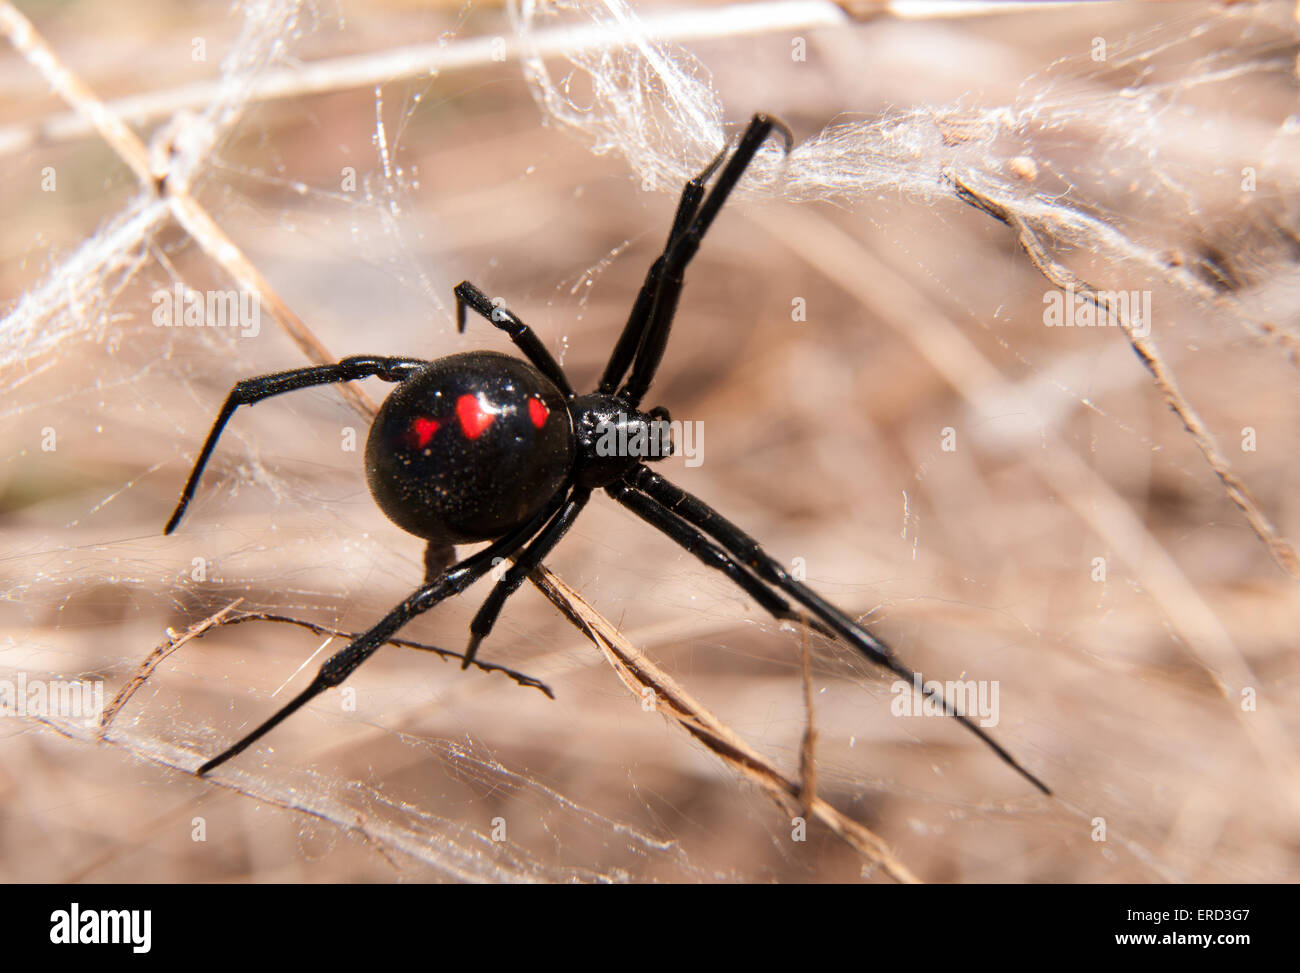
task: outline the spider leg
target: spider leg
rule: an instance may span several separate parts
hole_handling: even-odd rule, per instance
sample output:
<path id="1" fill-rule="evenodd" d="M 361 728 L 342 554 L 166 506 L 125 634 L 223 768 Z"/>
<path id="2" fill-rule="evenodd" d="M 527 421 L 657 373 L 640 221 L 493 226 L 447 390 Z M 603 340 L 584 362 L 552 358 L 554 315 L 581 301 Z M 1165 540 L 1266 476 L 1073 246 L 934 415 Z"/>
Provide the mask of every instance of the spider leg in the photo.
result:
<path id="1" fill-rule="evenodd" d="M 562 492 L 527 524 L 449 568 L 434 582 L 424 584 L 376 624 L 326 661 L 308 686 L 268 719 L 225 751 L 203 764 L 195 773 L 202 776 L 243 751 L 320 693 L 341 683 L 410 620 L 463 590 L 490 570 L 495 559 L 510 556 L 520 549 L 553 513 L 562 497 Z"/>
<path id="2" fill-rule="evenodd" d="M 819 618 L 840 638 L 877 664 L 911 683 L 918 680 L 926 685 L 916 672 L 901 662 L 887 645 L 817 594 L 795 579 L 750 536 L 711 507 L 642 465 L 629 473 L 624 482 L 716 540 L 762 580 L 784 592 Z M 1006 763 L 1043 793 L 1050 796 L 1050 789 L 1022 765 L 981 727 L 964 714 L 958 712 L 942 694 L 925 687 L 923 692 L 953 718 L 978 737 Z"/>
<path id="3" fill-rule="evenodd" d="M 649 387 L 662 359 L 684 281 L 685 269 L 698 250 L 701 241 L 728 197 L 761 146 L 775 129 L 782 134 L 787 153 L 794 139 L 787 126 L 773 117 L 759 113 L 754 116 L 731 157 L 686 229 L 676 236 L 665 250 L 648 320 L 641 334 L 630 377 L 618 395 L 631 406 L 636 407 Z"/>
<path id="4" fill-rule="evenodd" d="M 686 184 L 680 197 L 674 221 L 663 252 L 656 259 L 649 270 L 610 358 L 597 390 L 601 394 L 613 394 L 630 366 L 648 322 L 663 269 L 667 252 L 680 235 L 685 232 L 694 218 L 704 195 L 704 186 L 725 158 L 727 151 L 725 147 L 705 169 Z"/>
<path id="5" fill-rule="evenodd" d="M 454 288 L 457 304 L 457 330 L 463 334 L 466 324 L 466 308 L 471 308 L 499 329 L 506 333 L 533 365 L 557 386 L 566 398 L 572 398 L 575 393 L 561 367 L 537 337 L 529 326 L 503 306 L 495 305 L 474 285 L 468 281 L 463 281 Z"/>
<path id="6" fill-rule="evenodd" d="M 791 609 L 789 603 L 778 595 L 694 527 L 687 523 L 659 502 L 625 483 L 617 482 L 606 487 L 606 491 L 615 499 L 709 566 L 721 571 L 759 604 L 765 610 L 779 621 L 803 622 L 803 616 Z M 823 635 L 834 639 L 836 633 L 815 619 L 808 619 L 810 626 Z"/>
<path id="7" fill-rule="evenodd" d="M 479 645 L 490 633 L 506 601 L 555 546 L 572 525 L 590 497 L 590 489 L 575 487 L 565 504 L 517 558 L 514 563 L 497 583 L 471 622 L 471 637 L 462 661 L 462 670 L 474 663 Z"/>
<path id="8" fill-rule="evenodd" d="M 416 359 L 385 357 L 357 356 L 343 359 L 336 364 L 299 368 L 239 381 L 229 394 L 211 429 L 181 494 L 178 504 L 164 528 L 164 534 L 170 534 L 178 524 L 193 496 L 197 483 L 226 424 L 236 409 L 242 405 L 252 405 L 266 398 L 317 385 L 340 383 L 367 377 L 376 376 L 388 382 L 402 382 L 412 373 L 429 363 Z"/>

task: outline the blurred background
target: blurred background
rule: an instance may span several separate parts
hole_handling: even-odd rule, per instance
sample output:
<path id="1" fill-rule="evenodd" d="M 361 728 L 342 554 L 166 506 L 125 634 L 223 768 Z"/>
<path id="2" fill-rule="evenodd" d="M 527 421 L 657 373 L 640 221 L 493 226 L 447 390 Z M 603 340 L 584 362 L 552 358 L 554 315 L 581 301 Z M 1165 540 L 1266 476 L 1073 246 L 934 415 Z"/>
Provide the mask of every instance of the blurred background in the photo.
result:
<path id="1" fill-rule="evenodd" d="M 951 720 L 892 716 L 891 680 L 841 646 L 811 638 L 819 795 L 882 837 L 917 878 L 947 882 L 1293 882 L 1300 874 L 1296 569 L 1284 539 L 1300 533 L 1296 378 L 1300 176 L 1294 3 L 1038 4 L 927 17 L 924 4 L 635 4 L 616 44 L 567 32 L 606 23 L 619 4 L 343 3 L 139 3 L 18 3 L 63 66 L 122 117 L 150 154 L 334 357 L 362 353 L 427 357 L 510 344 L 481 320 L 456 334 L 450 288 L 467 277 L 528 321 L 581 389 L 593 386 L 671 221 L 681 183 L 758 109 L 787 120 L 798 144 L 786 163 L 767 151 L 704 241 L 650 402 L 704 428 L 702 464 L 669 459 L 658 470 L 729 516 L 932 679 L 996 681 L 1000 719 L 991 733 L 1057 792 L 1043 798 Z M 0 718 L 0 877 L 7 881 L 890 881 L 846 842 L 814 822 L 796 842 L 789 813 L 631 695 L 588 641 L 526 584 L 479 655 L 547 681 L 557 698 L 411 650 L 389 648 L 206 782 L 186 774 L 278 708 L 342 642 L 269 621 L 214 628 L 165 657 L 104 733 L 61 716 Z M 156 327 L 157 293 L 241 287 L 202 241 L 55 92 L 31 53 L 3 47 L 0 324 L 0 680 L 100 680 L 108 703 L 158 645 L 231 604 L 360 632 L 410 593 L 422 578 L 422 544 L 383 519 L 364 485 L 365 419 L 335 387 L 302 391 L 236 414 L 177 533 L 160 532 L 223 396 L 237 380 L 311 361 L 264 307 L 258 328 Z M 602 496 L 546 563 L 725 723 L 794 778 L 805 727 L 799 633 L 772 623 L 741 591 Z M 1035 220 L 1049 258 L 1101 289 L 1150 293 L 1150 333 L 1168 380 L 1159 388 L 1119 328 L 1046 328 L 1053 285 L 1032 265 L 1012 229 L 958 199 L 955 178 Z M 486 582 L 409 625 L 404 636 L 459 651 Z M 1207 461 L 1207 442 L 1253 497 L 1254 526 Z M 1202 424 L 1200 446 L 1166 401 L 1172 387 Z"/>

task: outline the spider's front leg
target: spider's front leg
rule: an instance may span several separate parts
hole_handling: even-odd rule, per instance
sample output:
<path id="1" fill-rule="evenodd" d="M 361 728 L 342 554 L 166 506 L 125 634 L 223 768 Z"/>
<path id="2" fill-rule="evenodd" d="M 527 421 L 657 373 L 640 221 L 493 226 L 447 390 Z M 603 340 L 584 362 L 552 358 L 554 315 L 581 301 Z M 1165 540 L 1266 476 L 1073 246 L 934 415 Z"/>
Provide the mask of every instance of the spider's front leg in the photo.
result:
<path id="1" fill-rule="evenodd" d="M 720 571 L 758 603 L 766 612 L 779 621 L 806 623 L 817 632 L 829 638 L 836 638 L 836 633 L 814 618 L 808 618 L 792 610 L 788 602 L 773 591 L 729 554 L 707 539 L 702 532 L 693 527 L 661 504 L 622 481 L 605 487 L 610 496 L 674 541 L 706 565 Z"/>
<path id="2" fill-rule="evenodd" d="M 705 557 L 691 541 L 697 530 L 715 539 L 725 552 L 735 558 L 756 578 L 784 593 L 823 622 L 834 635 L 878 665 L 910 683 L 918 679 L 924 687 L 923 691 L 950 716 L 979 738 L 991 750 L 1042 793 L 1050 796 L 1052 791 L 975 722 L 961 712 L 895 656 L 890 647 L 802 583 L 791 577 L 752 537 L 701 500 L 642 465 L 627 475 L 623 483 L 610 488 L 610 493 L 652 525 L 714 567 L 723 567 L 718 558 Z"/>
<path id="3" fill-rule="evenodd" d="M 603 394 L 613 394 L 633 361 L 651 313 L 664 265 L 665 255 L 672 245 L 690 226 L 704 197 L 705 185 L 725 159 L 727 152 L 725 147 L 704 169 L 686 184 L 679 198 L 678 208 L 663 252 L 651 265 L 618 340 L 611 354 L 597 391 Z"/>
<path id="4" fill-rule="evenodd" d="M 431 583 L 426 583 L 391 611 L 379 622 L 325 662 L 309 685 L 276 713 L 225 751 L 203 764 L 195 773 L 200 777 L 242 752 L 320 693 L 340 684 L 394 634 L 412 619 L 466 588 L 487 573 L 498 559 L 507 558 L 518 552 L 554 513 L 564 500 L 562 492 L 527 523 L 479 552 L 450 567 Z"/>
<path id="5" fill-rule="evenodd" d="M 772 116 L 759 113 L 754 115 L 712 188 L 695 210 L 687 226 L 672 238 L 650 273 L 654 278 L 652 297 L 642 322 L 628 379 L 618 394 L 621 399 L 633 407 L 637 406 L 649 388 L 664 354 L 678 302 L 684 285 L 684 273 L 717 215 L 762 145 L 773 132 L 781 134 L 785 152 L 789 152 L 793 143 L 792 133 L 784 123 Z M 616 347 L 615 357 L 626 351 L 628 340 L 625 333 Z M 612 359 L 603 383 L 608 380 L 615 363 Z"/>
<path id="6" fill-rule="evenodd" d="M 555 360 L 528 325 L 502 305 L 494 304 L 485 294 L 469 281 L 463 281 L 454 288 L 457 304 L 457 330 L 463 334 L 466 324 L 466 309 L 471 308 L 499 329 L 506 333 L 532 364 L 557 386 L 566 398 L 572 398 L 575 393 L 560 365 Z"/>

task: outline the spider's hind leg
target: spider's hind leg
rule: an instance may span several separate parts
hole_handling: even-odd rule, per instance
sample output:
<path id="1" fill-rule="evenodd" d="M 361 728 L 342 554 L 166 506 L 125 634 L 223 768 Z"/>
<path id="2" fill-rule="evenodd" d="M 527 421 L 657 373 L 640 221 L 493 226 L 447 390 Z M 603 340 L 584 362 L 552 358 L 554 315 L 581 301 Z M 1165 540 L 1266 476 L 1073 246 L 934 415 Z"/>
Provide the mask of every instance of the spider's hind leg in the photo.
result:
<path id="1" fill-rule="evenodd" d="M 317 385 L 334 384 L 375 376 L 389 382 L 402 382 L 412 373 L 428 364 L 424 360 L 406 358 L 354 356 L 333 364 L 294 369 L 243 380 L 237 383 L 229 394 L 210 430 L 173 513 L 164 528 L 163 534 L 170 534 L 178 524 L 193 496 L 199 479 L 226 424 L 239 406 L 255 404 L 263 399 Z"/>
<path id="2" fill-rule="evenodd" d="M 328 689 L 340 684 L 409 621 L 463 590 L 490 570 L 496 560 L 511 556 L 526 544 L 529 540 L 555 512 L 559 501 L 558 497 L 526 524 L 480 551 L 448 568 L 433 582 L 424 584 L 376 624 L 326 661 L 308 686 L 272 716 L 225 751 L 203 764 L 195 773 L 200 777 L 242 752 L 316 696 Z"/>
<path id="3" fill-rule="evenodd" d="M 541 562 L 568 530 L 589 499 L 590 489 L 575 488 L 564 505 L 518 557 L 497 583 L 471 622 L 471 637 L 462 660 L 462 669 L 466 669 L 473 663 L 480 644 L 490 633 L 507 599 L 519 588 L 523 581 Z"/>

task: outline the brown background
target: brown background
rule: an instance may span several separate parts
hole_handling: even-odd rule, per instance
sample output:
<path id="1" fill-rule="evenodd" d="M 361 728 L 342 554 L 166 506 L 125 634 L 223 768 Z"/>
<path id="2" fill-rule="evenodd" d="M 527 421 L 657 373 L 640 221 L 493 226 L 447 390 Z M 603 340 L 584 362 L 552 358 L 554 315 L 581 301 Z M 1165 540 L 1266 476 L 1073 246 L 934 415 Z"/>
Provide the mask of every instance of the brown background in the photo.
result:
<path id="1" fill-rule="evenodd" d="M 746 526 L 782 561 L 804 558 L 810 582 L 936 679 L 998 679 L 1001 740 L 1059 793 L 1044 800 L 949 721 L 891 718 L 889 681 L 836 646 L 813 640 L 820 794 L 882 836 L 915 874 L 930 881 L 1293 881 L 1297 873 L 1296 586 L 1270 558 L 1116 330 L 1066 331 L 1042 327 L 1043 281 L 1003 226 L 956 201 L 881 191 L 847 205 L 742 200 L 727 208 L 695 263 L 653 401 L 705 426 L 705 464 L 663 471 Z M 0 722 L 0 878 L 10 881 L 845 880 L 882 877 L 821 826 L 793 843 L 789 815 L 631 697 L 590 645 L 528 587 L 512 600 L 483 655 L 548 680 L 558 700 L 401 649 L 387 649 L 354 676 L 355 712 L 330 694 L 222 772 L 229 789 L 182 774 L 270 711 L 322 639 L 281 625 L 243 624 L 183 645 L 128 704 L 104 744 L 15 718 Z M 146 247 L 127 247 L 118 266 L 72 276 L 90 289 L 84 302 L 50 289 L 33 333 L 5 333 L 0 490 L 5 671 L 103 678 L 110 697 L 157 642 L 234 601 L 356 631 L 377 619 L 419 581 L 421 546 L 381 518 L 340 430 L 366 427 L 334 390 L 304 391 L 236 417 L 179 532 L 158 534 L 212 415 L 236 379 L 305 362 L 266 315 L 258 338 L 152 327 L 150 293 L 179 277 L 199 289 L 232 284 L 172 222 Z M 761 107 L 786 117 L 802 141 L 831 123 L 924 106 L 1021 106 L 1038 91 L 1079 119 L 1030 141 L 1044 187 L 1199 276 L 1214 296 L 1200 299 L 1101 250 L 1060 250 L 1059 258 L 1103 287 L 1137 279 L 1155 290 L 1156 337 L 1181 386 L 1283 535 L 1297 531 L 1293 167 L 1285 121 L 1297 111 L 1290 15 L 1176 3 L 961 19 L 870 21 L 807 33 L 808 61 L 790 61 L 790 32 L 690 42 L 736 124 Z M 201 170 L 193 193 L 332 353 L 437 355 L 506 343 L 480 321 L 458 338 L 449 311 L 450 286 L 468 276 L 530 322 L 580 386 L 592 386 L 672 215 L 672 194 L 644 192 L 624 161 L 543 120 L 516 63 L 508 61 L 384 85 L 381 104 L 395 171 L 386 177 L 375 153 L 376 94 L 372 83 L 250 105 Z M 769 623 L 741 593 L 602 497 L 547 563 L 735 730 L 793 775 L 804 725 L 797 636 Z M 35 294 L 134 197 L 135 180 L 100 139 L 48 132 L 8 149 L 1 191 L 4 296 Z M 216 79 L 242 25 L 222 4 L 134 4 L 130 16 L 91 4 L 23 5 L 60 58 L 107 99 Z M 308 62 L 509 31 L 501 9 L 342 3 L 286 35 L 290 57 Z M 1184 93 L 1157 126 L 1107 143 L 1094 136 L 1134 75 L 1089 61 L 1092 37 L 1107 37 Z M 67 111 L 27 62 L 5 50 L 0 125 L 29 134 Z M 405 634 L 457 650 L 483 588 L 422 618 Z M 1237 712 L 1243 666 L 1263 703 L 1255 715 Z M 1241 194 L 1239 169 L 1257 156 L 1260 189 Z M 43 166 L 57 169 L 58 192 L 38 191 Z M 337 188 L 348 164 L 362 180 L 355 194 Z M 1240 450 L 1242 427 L 1257 429 L 1258 451 Z M 807 298 L 807 322 L 789 320 L 793 298 Z M 57 452 L 39 450 L 44 427 L 58 431 Z M 1093 557 L 1108 558 L 1107 581 L 1091 580 Z M 189 578 L 194 557 L 212 564 L 204 582 Z M 955 454 L 938 448 L 946 426 L 959 435 Z M 206 39 L 207 62 L 191 60 L 193 37 Z M 857 284 L 827 274 L 838 261 Z"/>

